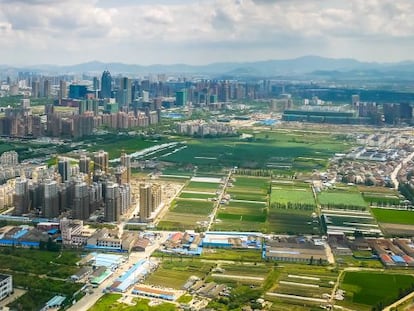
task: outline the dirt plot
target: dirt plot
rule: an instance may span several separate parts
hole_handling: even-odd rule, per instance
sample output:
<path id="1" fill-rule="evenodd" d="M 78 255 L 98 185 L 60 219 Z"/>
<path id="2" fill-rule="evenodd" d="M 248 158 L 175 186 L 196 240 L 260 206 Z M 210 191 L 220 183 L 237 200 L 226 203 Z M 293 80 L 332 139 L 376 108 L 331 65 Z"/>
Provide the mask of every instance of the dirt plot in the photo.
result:
<path id="1" fill-rule="evenodd" d="M 386 235 L 408 236 L 413 236 L 414 234 L 414 225 L 393 224 L 389 223 L 379 223 L 382 232 Z"/>

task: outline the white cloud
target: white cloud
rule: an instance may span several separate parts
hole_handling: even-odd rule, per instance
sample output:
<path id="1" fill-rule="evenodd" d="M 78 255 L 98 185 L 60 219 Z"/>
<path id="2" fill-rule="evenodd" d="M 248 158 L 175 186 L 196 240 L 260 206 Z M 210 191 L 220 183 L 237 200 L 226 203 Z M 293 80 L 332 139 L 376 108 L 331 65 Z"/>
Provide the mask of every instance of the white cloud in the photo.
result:
<path id="1" fill-rule="evenodd" d="M 293 57 L 308 54 L 378 60 L 390 60 L 410 58 L 414 50 L 414 2 L 410 0 L 266 0 L 159 0 L 123 1 L 121 6 L 114 0 L 13 0 L 0 0 L 0 63 L 37 63 L 41 62 L 70 63 L 92 60 L 117 61 L 139 63 L 169 63 L 174 62 L 203 63 L 228 60 L 248 60 Z M 395 44 L 403 44 L 404 49 L 395 49 Z M 387 53 L 387 48 L 392 49 L 393 53 Z"/>

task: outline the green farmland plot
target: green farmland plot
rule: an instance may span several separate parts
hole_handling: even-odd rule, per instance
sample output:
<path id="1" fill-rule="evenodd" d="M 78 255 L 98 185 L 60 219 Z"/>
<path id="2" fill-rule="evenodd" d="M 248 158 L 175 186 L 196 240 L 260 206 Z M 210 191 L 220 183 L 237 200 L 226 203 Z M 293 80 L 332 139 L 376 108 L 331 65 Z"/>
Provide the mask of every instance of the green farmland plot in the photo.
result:
<path id="1" fill-rule="evenodd" d="M 185 188 L 186 191 L 193 191 L 204 192 L 215 193 L 219 187 L 220 184 L 218 183 L 206 182 L 202 182 L 190 181 L 190 182 Z"/>
<path id="2" fill-rule="evenodd" d="M 182 287 L 191 276 L 195 276 L 203 278 L 209 273 L 214 264 L 213 262 L 204 262 L 197 260 L 192 261 L 188 260 L 182 260 L 174 259 L 170 260 L 166 258 L 161 264 L 159 268 L 146 279 L 145 283 L 147 284 L 177 289 L 181 289 Z"/>
<path id="3" fill-rule="evenodd" d="M 250 193 L 242 190 L 236 190 L 232 188 L 227 188 L 227 193 L 230 194 L 232 200 L 239 200 L 252 201 L 265 202 L 267 199 L 267 195 L 263 194 Z"/>
<path id="4" fill-rule="evenodd" d="M 250 177 L 234 175 L 231 182 L 232 186 L 231 187 L 227 187 L 226 192 L 230 195 L 232 200 L 238 200 L 253 201 L 266 202 L 270 178 Z"/>
<path id="5" fill-rule="evenodd" d="M 355 188 L 339 188 L 337 189 L 332 189 L 324 191 L 318 194 L 318 200 L 322 207 L 327 208 L 338 208 L 360 210 L 365 210 L 367 207 L 367 203 L 363 198 L 360 192 Z"/>
<path id="6" fill-rule="evenodd" d="M 222 205 L 218 212 L 217 217 L 217 222 L 214 226 L 214 230 L 244 231 L 263 231 L 267 217 L 267 206 L 262 202 L 231 202 L 227 205 Z"/>
<path id="7" fill-rule="evenodd" d="M 179 198 L 182 199 L 203 199 L 207 200 L 208 199 L 213 198 L 217 195 L 213 194 L 207 193 L 187 192 L 182 192 Z"/>
<path id="8" fill-rule="evenodd" d="M 184 199 L 176 199 L 173 203 L 170 209 L 172 211 L 176 213 L 191 214 L 203 215 L 207 215 L 211 213 L 213 209 L 213 202 L 207 201 L 203 201 Z"/>
<path id="9" fill-rule="evenodd" d="M 300 209 L 282 208 L 270 207 L 268 217 L 268 224 L 267 228 L 268 232 L 280 233 L 295 234 L 320 234 L 320 226 L 318 218 L 313 216 L 313 210 Z"/>
<path id="10" fill-rule="evenodd" d="M 234 181 L 233 184 L 235 188 L 239 191 L 243 190 L 248 192 L 255 193 L 262 193 L 266 194 L 268 190 L 269 178 L 252 177 L 238 176 L 237 175 L 233 177 Z"/>
<path id="11" fill-rule="evenodd" d="M 309 185 L 307 188 L 303 187 L 289 186 L 285 186 L 273 185 L 272 188 L 271 200 L 271 204 L 275 203 L 276 204 L 288 206 L 291 205 L 296 205 L 307 206 L 311 209 L 316 206 L 312 191 Z"/>
<path id="12" fill-rule="evenodd" d="M 273 132 L 265 131 L 258 134 L 253 134 L 253 138 L 246 140 L 242 140 L 237 137 L 210 139 L 195 139 L 187 140 L 187 148 L 162 158 L 166 161 L 184 165 L 190 163 L 193 165 L 208 167 L 219 170 L 223 167 L 256 168 L 266 168 L 270 167 L 276 159 L 281 158 L 294 160 L 298 158 L 296 167 L 293 160 L 293 169 L 303 170 L 307 170 L 324 167 L 329 159 L 334 153 L 345 151 L 349 147 L 344 145 L 342 141 L 337 139 L 334 135 L 328 134 L 309 135 L 309 133 L 301 133 L 302 137 L 291 137 L 288 132 Z"/>
<path id="13" fill-rule="evenodd" d="M 353 303 L 360 307 L 359 310 L 372 310 L 372 308 L 377 308 L 374 310 L 381 310 L 386 306 L 402 297 L 406 293 L 411 291 L 414 287 L 414 277 L 410 275 L 405 275 L 385 273 L 365 272 L 346 272 L 340 288 L 346 291 L 344 304 Z"/>
<path id="14" fill-rule="evenodd" d="M 383 223 L 387 223 L 407 225 L 413 225 L 414 227 L 414 211 L 406 210 L 387 209 L 379 208 L 372 208 L 371 210 L 374 216 L 378 222 Z"/>

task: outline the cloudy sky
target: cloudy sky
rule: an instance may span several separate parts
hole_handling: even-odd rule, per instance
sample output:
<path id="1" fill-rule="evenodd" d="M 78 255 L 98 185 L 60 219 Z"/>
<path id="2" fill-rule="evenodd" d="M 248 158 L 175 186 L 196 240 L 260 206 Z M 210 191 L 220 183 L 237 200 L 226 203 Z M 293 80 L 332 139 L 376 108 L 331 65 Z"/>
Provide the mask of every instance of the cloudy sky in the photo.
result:
<path id="1" fill-rule="evenodd" d="M 248 61 L 291 58 L 306 55 L 355 58 L 360 60 L 385 62 L 414 59 L 414 0 L 408 0 L 0 0 L 0 64 L 22 65 L 31 64 L 73 64 L 93 60 L 143 64 L 166 64 L 177 63 L 200 64 L 224 61 Z"/>

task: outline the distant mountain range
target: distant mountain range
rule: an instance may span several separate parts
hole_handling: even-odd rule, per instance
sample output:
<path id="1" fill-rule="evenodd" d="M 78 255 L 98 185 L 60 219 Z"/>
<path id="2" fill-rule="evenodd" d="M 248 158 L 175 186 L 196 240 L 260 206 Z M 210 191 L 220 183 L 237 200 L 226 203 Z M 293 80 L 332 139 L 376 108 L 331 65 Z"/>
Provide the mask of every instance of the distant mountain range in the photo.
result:
<path id="1" fill-rule="evenodd" d="M 121 73 L 128 74 L 143 74 L 156 73 L 198 75 L 206 75 L 212 77 L 226 77 L 230 78 L 239 77 L 261 77 L 265 78 L 278 77 L 312 77 L 346 79 L 349 78 L 357 78 L 366 79 L 370 78 L 393 79 L 407 79 L 411 80 L 414 72 L 414 62 L 408 61 L 393 63 L 362 62 L 352 59 L 339 59 L 327 58 L 316 56 L 306 56 L 298 58 L 285 60 L 274 60 L 250 62 L 232 62 L 214 63 L 206 65 L 195 65 L 179 64 L 165 65 L 157 64 L 145 66 L 135 64 L 113 63 L 106 63 L 95 61 L 79 64 L 67 66 L 47 65 L 28 66 L 19 68 L 5 65 L 0 65 L 0 72 L 26 71 L 37 72 L 47 74 L 74 74 L 87 73 L 99 75 L 104 70 L 108 70 L 113 74 Z"/>

